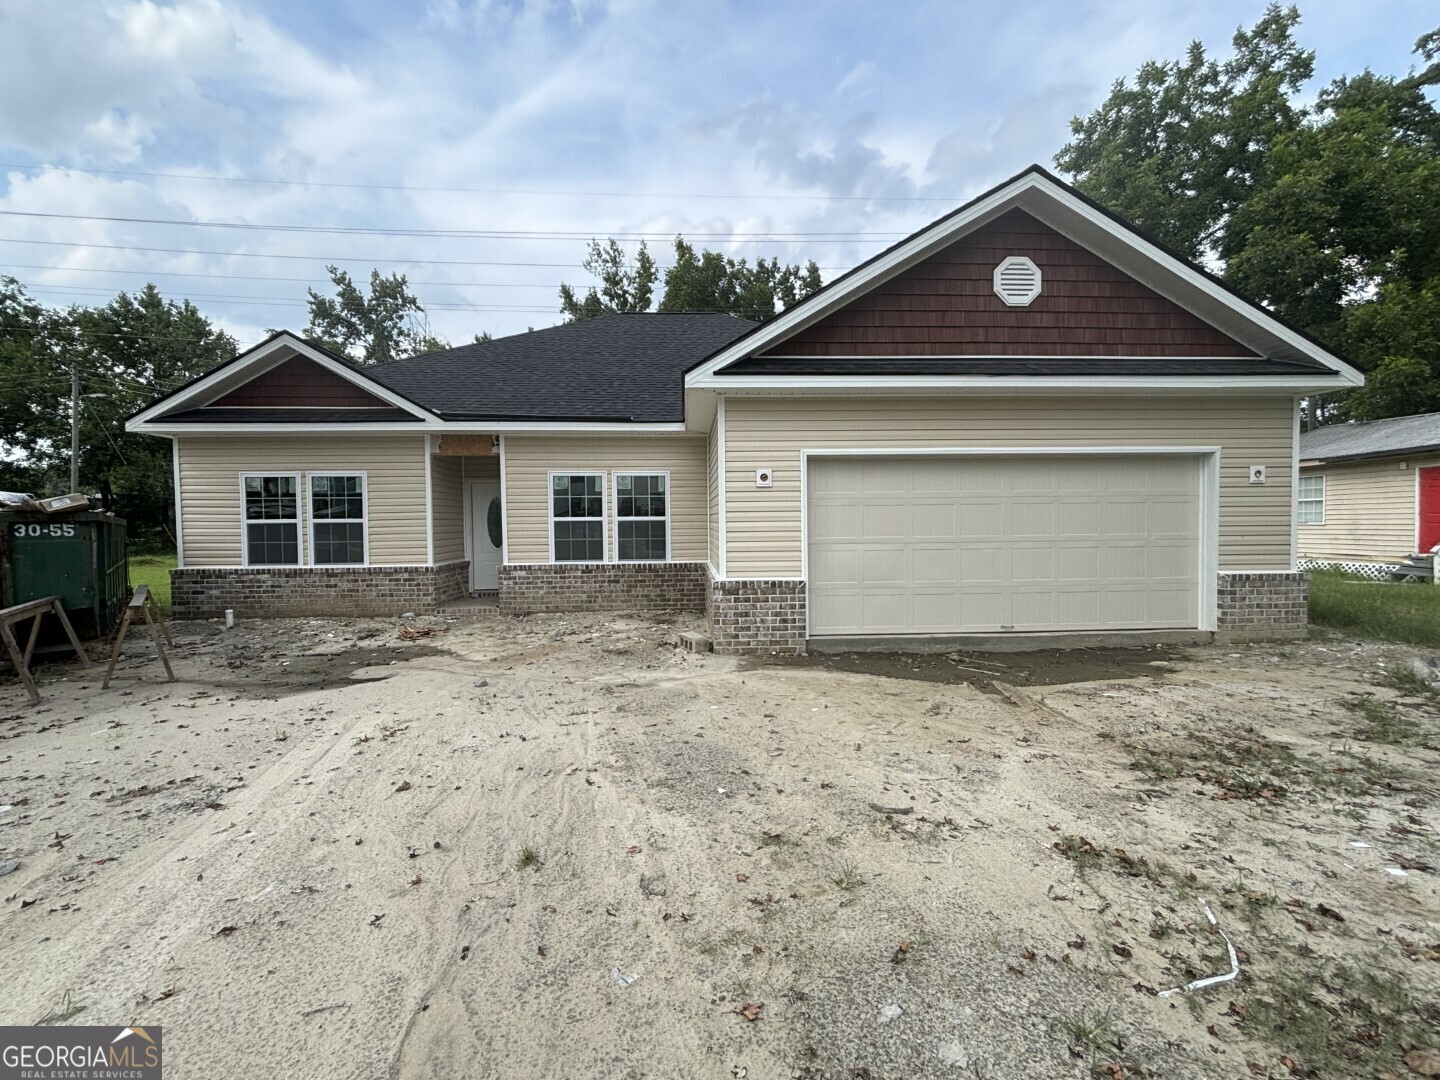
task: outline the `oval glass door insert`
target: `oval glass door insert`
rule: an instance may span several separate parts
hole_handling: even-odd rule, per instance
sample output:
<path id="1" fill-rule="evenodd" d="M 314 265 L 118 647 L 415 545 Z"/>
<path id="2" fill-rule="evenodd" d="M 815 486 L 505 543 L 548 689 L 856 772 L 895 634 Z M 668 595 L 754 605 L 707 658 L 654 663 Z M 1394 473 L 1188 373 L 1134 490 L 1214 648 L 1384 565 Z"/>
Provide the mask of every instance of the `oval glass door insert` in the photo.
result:
<path id="1" fill-rule="evenodd" d="M 499 496 L 494 496 L 487 507 L 487 528 L 489 539 L 493 547 L 497 549 L 502 547 L 502 530 L 501 503 Z"/>

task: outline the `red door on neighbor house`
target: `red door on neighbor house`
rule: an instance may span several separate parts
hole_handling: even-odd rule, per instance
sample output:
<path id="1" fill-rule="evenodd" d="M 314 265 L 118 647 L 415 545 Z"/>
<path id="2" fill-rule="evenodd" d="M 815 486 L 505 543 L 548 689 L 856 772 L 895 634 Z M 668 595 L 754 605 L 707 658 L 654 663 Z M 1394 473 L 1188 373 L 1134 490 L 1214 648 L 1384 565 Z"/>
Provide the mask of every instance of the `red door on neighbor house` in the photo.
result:
<path id="1" fill-rule="evenodd" d="M 1422 553 L 1429 553 L 1436 545 L 1440 545 L 1440 467 L 1428 467 L 1419 469 L 1418 492 L 1418 550 Z"/>

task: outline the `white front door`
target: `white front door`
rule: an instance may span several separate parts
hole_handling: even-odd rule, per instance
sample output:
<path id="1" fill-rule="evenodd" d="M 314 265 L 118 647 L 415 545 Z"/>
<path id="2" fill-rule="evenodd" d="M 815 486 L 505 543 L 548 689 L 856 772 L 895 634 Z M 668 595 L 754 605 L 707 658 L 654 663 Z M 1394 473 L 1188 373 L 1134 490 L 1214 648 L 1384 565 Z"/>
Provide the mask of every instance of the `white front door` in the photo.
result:
<path id="1" fill-rule="evenodd" d="M 498 589 L 498 570 L 502 560 L 503 515 L 498 480 L 470 482 L 470 586 L 472 591 L 493 591 Z"/>

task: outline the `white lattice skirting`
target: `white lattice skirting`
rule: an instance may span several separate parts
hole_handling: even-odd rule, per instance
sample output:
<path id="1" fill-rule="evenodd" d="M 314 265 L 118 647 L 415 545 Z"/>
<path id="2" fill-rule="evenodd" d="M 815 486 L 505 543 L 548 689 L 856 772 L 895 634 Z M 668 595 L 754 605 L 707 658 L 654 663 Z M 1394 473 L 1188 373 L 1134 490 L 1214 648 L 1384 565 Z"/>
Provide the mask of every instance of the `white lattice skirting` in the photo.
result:
<path id="1" fill-rule="evenodd" d="M 1390 580 L 1393 575 L 1404 570 L 1400 564 L 1377 563 L 1331 560 L 1322 560 L 1301 558 L 1296 562 L 1300 570 L 1340 570 L 1357 576 L 1379 580 Z"/>

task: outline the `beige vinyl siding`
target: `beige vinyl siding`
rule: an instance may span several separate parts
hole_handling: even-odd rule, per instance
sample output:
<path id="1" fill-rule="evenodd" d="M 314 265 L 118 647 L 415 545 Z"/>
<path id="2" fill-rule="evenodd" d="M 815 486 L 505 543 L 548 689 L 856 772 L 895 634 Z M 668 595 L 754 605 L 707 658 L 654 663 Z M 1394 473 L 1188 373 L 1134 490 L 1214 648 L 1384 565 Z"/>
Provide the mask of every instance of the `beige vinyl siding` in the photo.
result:
<path id="1" fill-rule="evenodd" d="M 437 564 L 465 559 L 464 507 L 461 458 L 431 456 L 431 475 L 434 557 Z"/>
<path id="2" fill-rule="evenodd" d="M 609 560 L 615 559 L 614 516 L 614 473 L 666 472 L 670 474 L 670 557 L 672 561 L 703 561 L 708 557 L 706 524 L 707 478 L 706 443 L 704 436 L 506 436 L 504 461 L 509 562 L 514 563 L 542 563 L 550 561 L 549 476 L 550 472 L 605 473 L 606 550 Z"/>
<path id="3" fill-rule="evenodd" d="M 1329 559 L 1394 560 L 1412 552 L 1416 545 L 1416 466 L 1440 464 L 1440 458 L 1433 457 L 1405 461 L 1389 460 L 1303 467 L 1300 474 L 1325 476 L 1324 524 L 1298 524 L 1298 552 L 1302 558 Z"/>
<path id="4" fill-rule="evenodd" d="M 725 401 L 726 547 L 727 577 L 798 577 L 801 573 L 801 451 L 809 449 L 893 449 L 1073 446 L 1220 446 L 1219 566 L 1223 570 L 1286 570 L 1291 564 L 1293 402 L 1290 397 L 1174 398 L 1077 396 L 1069 398 L 911 398 L 798 396 L 778 398 L 730 397 Z M 773 468 L 773 488 L 756 489 L 753 479 L 756 468 Z M 1248 467 L 1266 465 L 1267 484 L 1248 484 Z"/>
<path id="5" fill-rule="evenodd" d="M 707 500 L 708 558 L 710 565 L 718 571 L 720 544 L 719 465 L 720 459 L 721 421 L 718 416 L 707 440 Z"/>
<path id="6" fill-rule="evenodd" d="M 303 494 L 306 472 L 366 473 L 369 558 L 371 565 L 419 565 L 427 562 L 425 504 L 425 440 L 423 436 L 315 436 L 257 435 L 250 436 L 184 437 L 178 440 L 181 515 L 187 567 L 243 566 L 240 478 L 242 473 L 300 473 Z M 302 512 L 302 559 L 309 564 L 308 522 Z"/>

